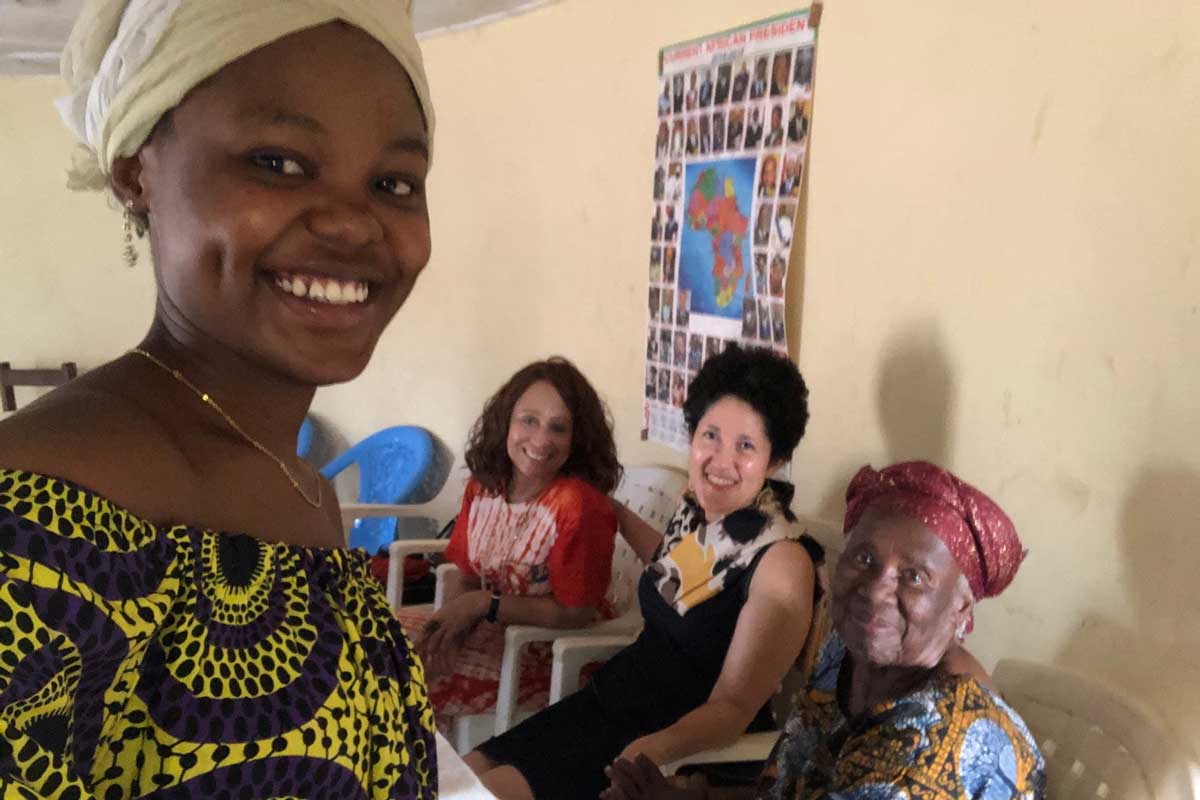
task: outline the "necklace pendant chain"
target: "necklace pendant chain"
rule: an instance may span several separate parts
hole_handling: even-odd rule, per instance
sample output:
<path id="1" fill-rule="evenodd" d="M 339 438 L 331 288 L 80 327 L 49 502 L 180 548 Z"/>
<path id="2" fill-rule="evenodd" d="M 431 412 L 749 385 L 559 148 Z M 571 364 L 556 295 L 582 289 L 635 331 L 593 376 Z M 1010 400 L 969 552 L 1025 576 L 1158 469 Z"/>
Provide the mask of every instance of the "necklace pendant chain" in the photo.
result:
<path id="1" fill-rule="evenodd" d="M 131 352 L 143 357 L 160 368 L 194 393 L 204 405 L 209 407 L 225 420 L 229 426 L 250 445 L 274 461 L 298 494 L 313 508 L 320 508 L 323 502 L 322 482 L 319 476 L 316 476 L 316 499 L 311 498 L 304 490 L 297 479 L 288 468 L 282 459 L 261 443 L 252 437 L 207 393 L 199 389 L 184 376 L 181 371 L 170 367 L 158 358 L 142 348 L 133 348 Z"/>

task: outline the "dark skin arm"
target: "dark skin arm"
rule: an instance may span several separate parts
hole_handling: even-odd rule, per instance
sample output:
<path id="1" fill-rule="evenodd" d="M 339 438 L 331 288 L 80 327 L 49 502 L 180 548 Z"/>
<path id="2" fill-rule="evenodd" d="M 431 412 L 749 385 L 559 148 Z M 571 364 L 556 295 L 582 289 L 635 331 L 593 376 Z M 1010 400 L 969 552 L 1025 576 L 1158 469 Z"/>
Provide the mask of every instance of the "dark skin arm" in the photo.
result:
<path id="1" fill-rule="evenodd" d="M 0 422 L 0 467 L 27 470 L 66 479 L 103 496 L 139 517 L 157 525 L 186 524 L 218 531 L 250 533 L 266 540 L 309 546 L 341 547 L 344 543 L 338 504 L 331 485 L 322 478 L 322 507 L 314 509 L 297 493 L 275 463 L 247 443 L 185 387 L 150 364 L 133 361 L 138 356 L 125 356 L 75 379 Z M 297 462 L 289 467 L 310 495 L 317 493 L 313 470 Z M 248 410 L 246 426 L 254 431 L 264 427 Z M 307 405 L 302 399 L 297 404 L 296 431 Z"/>

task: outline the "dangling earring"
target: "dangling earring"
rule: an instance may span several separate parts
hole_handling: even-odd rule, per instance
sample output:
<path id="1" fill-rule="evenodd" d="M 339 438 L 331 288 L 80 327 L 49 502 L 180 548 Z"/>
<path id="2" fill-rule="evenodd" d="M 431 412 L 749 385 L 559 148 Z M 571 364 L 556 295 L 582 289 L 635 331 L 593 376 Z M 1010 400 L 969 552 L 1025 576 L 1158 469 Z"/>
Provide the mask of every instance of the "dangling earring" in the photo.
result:
<path id="1" fill-rule="evenodd" d="M 956 637 L 959 643 L 962 643 L 965 639 L 967 628 L 967 623 L 964 619 L 959 625 L 956 632 Z"/>
<path id="2" fill-rule="evenodd" d="M 134 243 L 134 235 L 140 240 L 145 234 L 145 226 L 133 212 L 134 202 L 131 198 L 124 203 L 125 207 L 123 223 L 124 240 L 123 255 L 127 267 L 132 268 L 136 266 L 139 256 L 137 249 Z"/>

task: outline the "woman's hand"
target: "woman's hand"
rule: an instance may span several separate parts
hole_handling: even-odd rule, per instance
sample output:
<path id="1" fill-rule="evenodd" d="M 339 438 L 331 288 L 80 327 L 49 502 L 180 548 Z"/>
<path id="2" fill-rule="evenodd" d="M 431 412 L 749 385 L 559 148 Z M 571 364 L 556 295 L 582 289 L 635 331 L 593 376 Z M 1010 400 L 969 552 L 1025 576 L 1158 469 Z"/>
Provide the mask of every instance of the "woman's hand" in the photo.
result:
<path id="1" fill-rule="evenodd" d="M 452 673 L 454 659 L 466 636 L 485 615 L 490 599 L 490 593 L 483 591 L 469 591 L 455 598 L 441 607 L 425 624 L 417 648 L 431 677 Z"/>
<path id="2" fill-rule="evenodd" d="M 610 781 L 610 787 L 600 794 L 600 800 L 704 800 L 706 793 L 705 789 L 686 788 L 676 785 L 666 778 L 652 760 L 644 754 L 639 754 L 633 761 L 620 756 L 605 772 Z"/>
<path id="3" fill-rule="evenodd" d="M 618 758 L 635 764 L 640 757 L 645 757 L 655 764 L 662 764 L 671 760 L 661 739 L 661 732 L 640 737 L 629 744 L 622 752 Z"/>

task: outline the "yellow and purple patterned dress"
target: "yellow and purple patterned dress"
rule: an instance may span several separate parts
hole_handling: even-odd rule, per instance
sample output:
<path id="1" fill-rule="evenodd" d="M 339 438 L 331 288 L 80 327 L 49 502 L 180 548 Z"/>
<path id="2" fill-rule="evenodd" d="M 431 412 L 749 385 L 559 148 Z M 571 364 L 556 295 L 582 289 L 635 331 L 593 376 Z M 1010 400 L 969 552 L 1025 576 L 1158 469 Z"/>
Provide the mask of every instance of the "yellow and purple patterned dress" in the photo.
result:
<path id="1" fill-rule="evenodd" d="M 421 669 L 370 574 L 365 553 L 267 543 L 251 537 L 178 526 L 158 528 L 97 495 L 65 481 L 32 473 L 0 469 L 0 797 L 123 800 L 127 798 L 432 798 L 437 795 L 434 728 Z"/>
<path id="2" fill-rule="evenodd" d="M 847 650 L 836 633 L 831 633 L 823 646 L 808 689 L 800 695 L 758 787 L 758 796 L 766 800 L 1043 800 L 1045 793 L 1044 762 L 1024 722 L 1006 703 L 975 680 L 961 675 L 938 675 L 924 687 L 898 700 L 890 701 L 854 719 L 845 718 L 837 701 L 838 676 Z"/>

